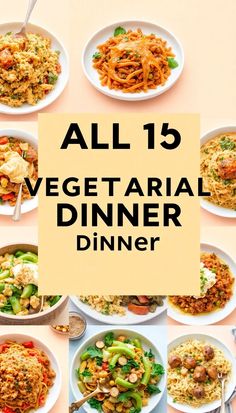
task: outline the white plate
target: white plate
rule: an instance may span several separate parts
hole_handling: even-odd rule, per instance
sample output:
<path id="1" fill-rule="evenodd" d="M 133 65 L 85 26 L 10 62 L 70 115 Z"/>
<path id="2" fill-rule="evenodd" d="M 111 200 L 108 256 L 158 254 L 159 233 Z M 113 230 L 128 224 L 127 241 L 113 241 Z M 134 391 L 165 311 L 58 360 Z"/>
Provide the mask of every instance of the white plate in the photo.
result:
<path id="1" fill-rule="evenodd" d="M 202 198 L 201 197 L 200 203 L 202 208 L 213 214 L 223 217 L 228 218 L 236 218 L 236 211 L 226 208 L 218 206 Z M 223 133 L 236 132 L 236 126 L 227 126 L 223 127 L 220 127 L 210 131 L 203 135 L 201 139 L 201 146 L 213 138 Z"/>
<path id="2" fill-rule="evenodd" d="M 173 86 L 180 76 L 182 72 L 184 63 L 184 54 L 183 49 L 180 43 L 172 33 L 158 25 L 150 22 L 142 21 L 135 21 L 125 21 L 114 23 L 100 30 L 93 35 L 84 48 L 82 60 L 83 68 L 85 74 L 90 82 L 97 90 L 110 97 L 117 99 L 129 101 L 137 101 L 149 99 L 157 96 L 163 93 Z M 98 46 L 110 38 L 113 34 L 115 29 L 120 26 L 123 27 L 127 30 L 130 29 L 135 30 L 139 28 L 146 34 L 154 33 L 167 41 L 168 45 L 171 46 L 173 51 L 176 56 L 175 58 L 180 66 L 172 70 L 170 75 L 164 86 L 159 86 L 155 89 L 151 89 L 147 92 L 133 93 L 124 93 L 120 91 L 110 89 L 101 85 L 98 72 L 93 67 L 92 57 Z"/>
<path id="3" fill-rule="evenodd" d="M 0 137 L 3 136 L 10 136 L 15 138 L 19 138 L 31 144 L 34 148 L 38 150 L 38 142 L 35 136 L 27 132 L 22 130 L 10 129 L 1 129 L 0 132 Z M 22 204 L 21 209 L 21 213 L 23 214 L 37 208 L 38 204 L 38 198 L 37 196 L 29 200 L 25 200 Z M 15 208 L 11 206 L 7 203 L 2 204 L 4 205 L 0 205 L 0 215 L 13 215 L 14 209 Z"/>
<path id="4" fill-rule="evenodd" d="M 233 295 L 227 303 L 224 308 L 217 310 L 213 312 L 200 315 L 194 315 L 186 314 L 180 310 L 175 306 L 168 301 L 168 316 L 178 322 L 189 325 L 208 325 L 216 323 L 224 319 L 236 309 L 236 280 L 233 286 Z M 236 275 L 236 264 L 230 256 L 219 248 L 215 246 L 211 245 L 207 243 L 201 243 L 201 252 L 214 253 L 226 263 L 229 267 L 231 272 L 235 279 Z"/>
<path id="5" fill-rule="evenodd" d="M 60 52 L 59 61 L 61 65 L 62 73 L 58 76 L 58 80 L 56 84 L 54 89 L 35 105 L 24 104 L 20 107 L 11 107 L 0 103 L 0 113 L 12 115 L 20 115 L 32 113 L 38 111 L 40 111 L 44 108 L 49 105 L 57 99 L 63 91 L 67 83 L 69 76 L 69 59 L 66 51 L 62 43 L 52 34 L 43 28 L 39 26 L 29 23 L 27 26 L 27 31 L 33 33 L 39 34 L 46 37 L 50 38 L 52 43 L 51 45 L 53 50 L 59 50 Z M 4 34 L 11 31 L 15 32 L 19 31 L 20 27 L 23 24 L 19 22 L 8 23 L 0 24 L 0 34 Z"/>
<path id="6" fill-rule="evenodd" d="M 19 343 L 32 340 L 35 344 L 36 347 L 44 351 L 48 357 L 51 363 L 51 367 L 52 367 L 56 374 L 53 386 L 49 390 L 49 392 L 47 396 L 45 405 L 37 409 L 37 413 L 48 413 L 52 408 L 56 402 L 60 394 L 61 388 L 61 370 L 58 361 L 55 356 L 53 352 L 42 342 L 37 338 L 33 336 L 30 336 L 22 334 L 5 334 L 0 336 L 0 343 L 1 343 L 7 340 L 11 340 L 16 341 Z M 0 413 L 2 412 L 0 409 Z"/>
<path id="7" fill-rule="evenodd" d="M 103 339 L 105 334 L 109 331 L 113 331 L 117 335 L 121 335 L 125 334 L 130 338 L 139 338 L 142 344 L 145 351 L 152 350 L 157 362 L 165 366 L 164 362 L 165 356 L 160 353 L 160 351 L 154 342 L 152 342 L 138 332 L 134 330 L 126 329 L 113 328 L 110 330 L 106 329 L 92 336 L 88 339 L 77 349 L 75 353 L 71 364 L 70 375 L 70 382 L 73 394 L 75 400 L 80 400 L 83 396 L 78 387 L 78 379 L 76 375 L 75 370 L 79 367 L 80 363 L 80 355 L 86 350 L 88 346 L 93 345 L 99 340 Z M 166 379 L 166 374 L 164 374 L 158 384 L 159 389 L 160 388 L 161 392 L 150 397 L 148 406 L 143 407 L 141 413 L 149 413 L 157 406 L 161 399 L 165 389 Z M 83 407 L 87 413 L 96 413 L 96 411 L 86 402 Z M 156 336 L 156 340 L 158 343 L 158 333 Z"/>
<path id="8" fill-rule="evenodd" d="M 194 340 L 205 341 L 213 345 L 222 351 L 226 359 L 230 362 L 232 366 L 232 370 L 230 380 L 226 385 L 226 389 L 225 400 L 227 401 L 230 397 L 233 392 L 236 385 L 236 361 L 234 356 L 225 344 L 218 340 L 217 338 L 203 334 L 191 334 L 187 335 L 184 335 L 177 338 L 171 342 L 168 346 L 168 352 L 182 343 L 190 339 Z M 174 403 L 172 398 L 169 394 L 167 400 L 169 405 L 183 413 L 203 413 L 210 412 L 215 409 L 216 409 L 221 405 L 221 401 L 219 400 L 203 405 L 198 408 L 178 403 Z"/>
<path id="9" fill-rule="evenodd" d="M 126 325 L 130 325 L 139 324 L 152 319 L 158 316 L 164 312 L 167 308 L 167 303 L 165 298 L 164 300 L 164 304 L 162 307 L 158 307 L 154 313 L 149 313 L 145 316 L 137 315 L 131 312 L 126 308 L 126 313 L 123 317 L 116 314 L 112 315 L 105 315 L 97 311 L 87 304 L 84 303 L 75 296 L 71 296 L 70 298 L 77 308 L 85 314 L 90 317 L 105 324 Z"/>

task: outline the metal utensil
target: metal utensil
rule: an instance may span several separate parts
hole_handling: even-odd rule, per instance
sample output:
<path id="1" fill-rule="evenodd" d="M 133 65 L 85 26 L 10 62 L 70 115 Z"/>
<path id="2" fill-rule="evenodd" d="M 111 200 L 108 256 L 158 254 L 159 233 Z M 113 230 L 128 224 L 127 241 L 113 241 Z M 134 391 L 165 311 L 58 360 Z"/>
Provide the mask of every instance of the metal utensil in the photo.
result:
<path id="1" fill-rule="evenodd" d="M 21 183 L 19 189 L 15 206 L 12 218 L 14 222 L 15 221 L 19 221 L 21 217 L 21 207 L 22 193 L 22 189 L 23 183 Z"/>
<path id="2" fill-rule="evenodd" d="M 225 383 L 227 375 L 220 373 L 218 373 L 218 378 L 221 383 L 221 407 L 219 413 L 226 413 L 225 396 Z"/>
<path id="3" fill-rule="evenodd" d="M 16 37 L 25 37 L 26 39 L 26 27 L 30 18 L 32 12 L 34 8 L 37 1 L 38 0 L 29 0 L 28 7 L 25 19 L 23 24 L 20 30 L 20 31 L 15 34 Z"/>
<path id="4" fill-rule="evenodd" d="M 95 396 L 99 393 L 109 393 L 110 391 L 110 389 L 109 389 L 103 385 L 99 384 L 96 390 L 91 393 L 80 400 L 72 403 L 69 408 L 69 413 L 72 413 L 80 408 L 86 401 Z"/>

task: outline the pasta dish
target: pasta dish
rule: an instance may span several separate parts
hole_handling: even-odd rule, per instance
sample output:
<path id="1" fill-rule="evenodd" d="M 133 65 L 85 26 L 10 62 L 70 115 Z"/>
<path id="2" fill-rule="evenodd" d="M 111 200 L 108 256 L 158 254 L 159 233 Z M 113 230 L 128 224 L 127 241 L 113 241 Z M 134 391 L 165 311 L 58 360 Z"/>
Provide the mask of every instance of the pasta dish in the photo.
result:
<path id="1" fill-rule="evenodd" d="M 23 183 L 22 192 L 22 201 L 32 199 L 27 188 L 24 184 L 24 178 L 29 177 L 33 186 L 38 177 L 38 155 L 36 150 L 28 143 L 20 139 L 6 136 L 2 136 L 0 139 L 0 205 L 8 202 L 11 206 L 15 205 L 21 183 Z"/>
<path id="2" fill-rule="evenodd" d="M 210 192 L 211 196 L 205 199 L 221 207 L 228 208 L 234 210 L 236 209 L 236 133 L 224 133 L 226 134 L 221 134 L 210 140 L 201 146 L 201 175 L 203 178 L 204 190 Z"/>
<path id="3" fill-rule="evenodd" d="M 214 253 L 208 253 L 204 252 L 201 254 L 200 273 L 201 292 L 199 297 L 191 296 L 169 296 L 169 302 L 185 313 L 193 315 L 208 313 L 224 308 L 233 295 L 233 290 L 234 278 L 227 264 Z"/>
<path id="4" fill-rule="evenodd" d="M 41 350 L 35 347 L 32 341 L 25 342 L 21 344 L 13 341 L 6 341 L 0 345 L 0 407 L 4 413 L 27 413 L 33 409 L 35 410 L 44 405 L 49 391 L 49 388 L 53 386 L 53 380 L 55 377 L 55 373 L 51 367 L 50 362 L 46 354 Z"/>
<path id="5" fill-rule="evenodd" d="M 93 63 L 94 67 L 98 72 L 100 77 L 101 85 L 106 86 L 111 89 L 119 90 L 125 93 L 133 93 L 146 92 L 150 89 L 154 89 L 164 85 L 171 73 L 172 69 L 176 68 L 178 64 L 174 58 L 174 54 L 170 46 L 168 46 L 166 41 L 158 37 L 154 34 L 144 35 L 140 28 L 135 31 L 129 30 L 127 31 L 121 27 L 117 27 L 113 36 L 104 43 L 98 46 L 98 52 L 94 53 L 93 58 Z"/>
<path id="6" fill-rule="evenodd" d="M 80 365 L 77 371 L 78 379 L 78 385 L 81 392 L 86 395 L 94 391 L 99 386 L 103 386 L 107 391 L 99 393 L 88 401 L 90 406 L 105 413 L 116 411 L 120 413 L 133 412 L 140 412 L 143 406 L 147 406 L 149 399 L 152 395 L 160 393 L 158 385 L 164 372 L 163 366 L 157 363 L 151 349 L 148 352 L 143 349 L 142 344 L 138 338 L 131 339 L 125 335 L 114 336 L 113 332 L 108 332 L 103 339 L 99 340 L 93 345 L 88 347 L 80 356 Z"/>
<path id="7" fill-rule="evenodd" d="M 32 33 L 27 33 L 27 38 L 15 36 L 10 32 L 0 36 L 0 103 L 13 107 L 19 107 L 26 103 L 30 105 L 35 105 L 40 100 L 44 98 L 46 94 L 53 90 L 58 79 L 61 69 L 59 61 L 59 52 L 51 50 L 51 40 L 38 34 Z"/>
<path id="8" fill-rule="evenodd" d="M 225 357 L 222 351 L 214 346 L 202 341 L 190 339 L 180 344 L 170 352 L 168 360 L 169 365 L 168 372 L 168 378 L 167 387 L 169 395 L 172 396 L 174 402 L 192 406 L 197 408 L 205 404 L 213 402 L 221 398 L 221 384 L 218 378 L 219 372 L 227 376 L 226 386 L 231 370 L 231 364 Z"/>

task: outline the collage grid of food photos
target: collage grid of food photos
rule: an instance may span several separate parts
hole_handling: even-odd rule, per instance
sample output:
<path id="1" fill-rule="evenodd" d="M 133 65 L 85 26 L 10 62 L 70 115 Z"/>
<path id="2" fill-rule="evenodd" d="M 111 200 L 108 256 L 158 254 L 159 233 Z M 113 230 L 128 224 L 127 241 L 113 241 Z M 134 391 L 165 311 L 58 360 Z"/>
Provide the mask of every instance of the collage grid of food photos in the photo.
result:
<path id="1" fill-rule="evenodd" d="M 236 412 L 236 335 L 234 327 L 236 323 L 236 244 L 235 240 L 236 206 L 236 82 L 235 78 L 236 60 L 234 49 L 236 4 L 234 0 L 179 0 L 119 1 L 119 5 L 106 0 L 47 0 L 0 0 L 1 19 L 0 24 L 0 413 L 61 413 L 79 411 L 83 413 L 177 413 Z M 27 176 L 33 184 L 38 175 L 38 154 L 37 119 L 39 113 L 104 113 L 152 113 L 201 113 L 200 170 L 205 189 L 212 195 L 201 200 L 200 280 L 201 296 L 82 296 L 75 289 L 74 296 L 39 296 L 38 291 L 38 244 L 37 197 L 31 197 L 24 183 Z M 33 10 L 26 25 L 22 27 L 28 5 Z"/>

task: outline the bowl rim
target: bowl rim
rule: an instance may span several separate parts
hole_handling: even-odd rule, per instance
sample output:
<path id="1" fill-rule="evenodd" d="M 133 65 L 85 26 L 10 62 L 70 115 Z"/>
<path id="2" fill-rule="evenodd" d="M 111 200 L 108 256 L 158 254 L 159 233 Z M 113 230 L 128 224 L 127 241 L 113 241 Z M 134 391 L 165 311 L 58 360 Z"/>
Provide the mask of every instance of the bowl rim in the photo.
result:
<path id="1" fill-rule="evenodd" d="M 77 358 L 82 349 L 90 344 L 97 337 L 110 331 L 115 332 L 120 332 L 130 334 L 128 333 L 136 334 L 143 339 L 151 344 L 156 354 L 157 353 L 160 360 L 161 364 L 165 366 L 165 361 L 164 357 L 158 348 L 156 344 L 153 343 L 152 339 L 147 338 L 143 333 L 138 330 L 132 328 L 119 326 L 111 327 L 106 326 L 101 329 L 94 334 L 91 335 L 82 343 L 79 346 L 75 351 L 70 364 L 69 376 L 70 386 L 74 398 L 77 399 L 77 396 L 74 391 L 74 386 L 72 385 L 73 381 L 74 373 L 74 366 Z M 149 413 L 157 407 L 165 393 L 167 373 L 165 368 L 165 371 L 160 381 L 163 382 L 163 388 L 160 394 L 155 394 L 151 397 L 159 396 L 159 398 L 155 404 L 155 405 L 150 408 L 150 406 L 145 406 L 147 409 L 145 413 Z M 87 413 L 90 413 L 90 411 L 85 403 L 84 408 Z"/>
<path id="2" fill-rule="evenodd" d="M 1 105 L 7 108 L 10 106 L 6 105 L 0 104 L 0 114 L 3 114 L 11 116 L 15 116 L 26 115 L 37 112 L 41 111 L 53 103 L 60 97 L 68 83 L 70 75 L 70 61 L 69 54 L 63 43 L 59 37 L 40 24 L 34 23 L 34 21 L 30 21 L 27 25 L 33 29 L 40 29 L 46 33 L 51 39 L 55 39 L 59 43 L 65 57 L 66 67 L 64 84 L 62 86 L 60 93 L 56 96 L 49 102 L 47 104 L 47 98 L 40 100 L 40 102 L 44 102 L 40 108 L 37 107 L 37 105 L 27 106 L 19 112 L 16 107 L 11 113 L 7 110 L 1 109 Z M 24 23 L 21 21 L 6 21 L 0 23 L 0 27 L 10 25 L 21 25 Z"/>
<path id="3" fill-rule="evenodd" d="M 55 385 L 55 395 L 53 399 L 52 399 L 49 407 L 45 406 L 47 405 L 47 400 L 49 400 L 50 402 L 50 389 L 49 391 L 47 399 L 45 405 L 41 407 L 45 408 L 45 412 L 43 413 L 49 413 L 49 412 L 53 407 L 56 403 L 60 395 L 61 390 L 62 386 L 62 372 L 60 364 L 57 357 L 53 351 L 49 348 L 47 344 L 44 343 L 41 339 L 34 335 L 21 333 L 7 332 L 9 333 L 0 334 L 0 342 L 3 340 L 9 340 L 13 336 L 20 340 L 23 338 L 24 341 L 29 339 L 33 341 L 34 341 L 41 346 L 46 348 L 46 353 L 51 363 L 54 362 L 58 371 L 58 373 L 56 377 L 57 379 L 57 383 L 55 379 L 55 381 L 52 387 L 52 389 Z"/>
<path id="4" fill-rule="evenodd" d="M 207 200 L 205 200 L 202 196 L 200 199 L 200 205 L 203 209 L 212 214 L 221 217 L 228 219 L 235 219 L 236 217 L 236 211 L 232 210 L 231 209 L 218 206 Z M 200 136 L 200 151 L 202 146 L 202 145 L 209 141 L 213 138 L 222 133 L 236 132 L 236 122 L 235 124 L 229 123 L 231 124 L 215 127 L 217 128 L 210 129 L 208 130 Z"/>
<path id="5" fill-rule="evenodd" d="M 53 306 L 39 313 L 29 315 L 19 316 L 15 315 L 7 314 L 0 312 L 0 319 L 11 320 L 16 320 L 21 321 L 26 320 L 32 320 L 39 319 L 44 316 L 51 314 L 69 300 L 69 297 L 65 295 L 62 295 L 59 301 Z M 23 243 L 18 243 L 14 244 L 10 243 L 8 244 L 0 245 L 0 254 L 1 256 L 1 251 L 3 248 L 12 247 L 16 247 L 22 245 L 32 247 L 32 246 L 37 248 L 38 250 L 38 245 L 33 243 L 25 243 L 21 242 Z"/>
<path id="6" fill-rule="evenodd" d="M 108 25 L 105 25 L 92 34 L 85 44 L 82 53 L 82 68 L 85 76 L 92 86 L 101 93 L 108 97 L 124 101 L 133 102 L 152 99 L 157 97 L 167 91 L 178 81 L 182 74 L 184 68 L 185 60 L 184 50 L 182 44 L 179 39 L 173 32 L 159 24 L 151 20 L 135 19 L 130 19 L 126 20 L 116 21 Z M 111 93 L 105 88 L 101 88 L 101 86 L 96 84 L 93 80 L 89 75 L 86 69 L 85 58 L 86 53 L 89 45 L 94 38 L 100 34 L 103 30 L 111 28 L 116 25 L 120 26 L 123 24 L 137 24 L 144 25 L 148 24 L 153 25 L 172 37 L 178 45 L 180 52 L 181 58 L 180 71 L 178 77 L 169 85 L 165 86 L 165 90 L 161 90 L 157 88 L 154 90 L 158 93 L 150 95 L 142 93 L 135 97 L 127 96 L 128 94 L 118 95 Z"/>
<path id="7" fill-rule="evenodd" d="M 180 335 L 179 335 L 173 339 L 169 339 L 167 346 L 167 354 L 169 354 L 170 348 L 174 342 L 181 339 L 181 343 L 187 340 L 195 337 L 195 339 L 200 340 L 205 340 L 209 339 L 218 343 L 220 343 L 220 345 L 226 349 L 226 350 L 230 355 L 232 359 L 234 364 L 234 368 L 236 369 L 236 361 L 233 353 L 227 344 L 226 344 L 217 337 L 211 334 L 192 332 L 184 334 Z M 173 402 L 170 403 L 170 399 L 172 399 L 172 395 L 171 397 L 167 392 L 167 405 L 174 407 L 178 410 L 180 410 L 179 408 L 174 406 Z M 207 404 L 204 405 L 200 407 L 203 407 L 203 412 L 207 413 L 208 412 L 210 413 L 212 409 L 210 405 L 209 409 L 211 410 L 205 410 L 208 409 Z M 225 401 L 226 402 L 228 401 L 231 396 L 233 392 L 230 392 L 230 393 Z M 179 407 L 182 406 L 182 409 L 186 406 L 188 409 L 188 405 L 178 404 Z M 187 413 L 189 412 L 190 413 L 190 410 L 182 410 L 182 411 Z M 232 380 L 233 378 L 235 382 L 236 385 L 236 378 L 235 376 L 235 380 L 232 374 Z M 196 411 L 196 413 L 200 413 L 200 410 Z M 220 400 L 217 401 L 220 403 Z M 191 412 L 192 413 L 193 409 Z"/>

